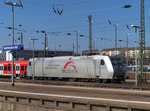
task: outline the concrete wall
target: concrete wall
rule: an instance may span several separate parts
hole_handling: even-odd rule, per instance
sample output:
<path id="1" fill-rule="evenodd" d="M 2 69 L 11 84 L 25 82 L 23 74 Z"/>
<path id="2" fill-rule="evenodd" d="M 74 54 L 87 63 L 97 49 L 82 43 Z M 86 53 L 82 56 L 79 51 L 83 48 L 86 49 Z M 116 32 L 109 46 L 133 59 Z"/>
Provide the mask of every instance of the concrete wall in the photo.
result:
<path id="1" fill-rule="evenodd" d="M 116 102 L 100 101 L 91 101 L 79 99 L 72 99 L 62 98 L 50 97 L 50 98 L 39 96 L 41 97 L 33 97 L 33 95 L 29 95 L 27 96 L 23 95 L 18 96 L 10 95 L 2 94 L 4 95 L 0 95 L 0 111 L 150 111 L 150 105 L 148 104 L 127 103 Z"/>
<path id="2" fill-rule="evenodd" d="M 39 106 L 25 105 L 12 103 L 4 102 L 0 102 L 0 111 L 67 111 L 65 110 L 64 110 L 53 108 Z"/>

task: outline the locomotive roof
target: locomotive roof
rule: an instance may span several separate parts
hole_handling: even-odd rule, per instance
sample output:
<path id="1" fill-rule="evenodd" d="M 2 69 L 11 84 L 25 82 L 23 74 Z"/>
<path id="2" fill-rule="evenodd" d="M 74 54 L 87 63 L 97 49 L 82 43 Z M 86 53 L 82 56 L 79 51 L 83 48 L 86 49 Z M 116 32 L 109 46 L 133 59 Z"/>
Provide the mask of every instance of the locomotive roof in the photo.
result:
<path id="1" fill-rule="evenodd" d="M 35 60 L 36 60 L 40 59 L 38 60 L 45 59 L 46 60 L 55 59 L 59 60 L 60 58 L 60 60 L 65 59 L 87 59 L 87 58 L 91 59 L 89 58 L 94 59 L 106 58 L 109 56 L 101 55 L 94 55 L 90 56 L 63 56 L 55 57 L 41 58 L 34 58 Z M 31 59 L 30 60 L 30 61 L 34 60 L 33 59 L 33 58 Z"/>

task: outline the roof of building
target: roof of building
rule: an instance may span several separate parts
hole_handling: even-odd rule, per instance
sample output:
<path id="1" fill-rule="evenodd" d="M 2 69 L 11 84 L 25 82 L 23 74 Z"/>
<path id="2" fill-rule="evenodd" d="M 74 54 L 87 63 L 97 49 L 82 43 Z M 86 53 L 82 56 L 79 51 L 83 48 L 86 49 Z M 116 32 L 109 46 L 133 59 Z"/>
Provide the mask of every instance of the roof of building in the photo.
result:
<path id="1" fill-rule="evenodd" d="M 100 52 L 107 51 L 117 51 L 115 50 L 119 51 L 123 49 L 126 51 L 127 50 L 127 47 L 123 47 L 119 48 L 115 49 L 117 48 L 109 48 L 101 50 Z M 135 47 L 131 47 L 129 48 L 128 49 L 129 50 L 135 50 Z M 150 50 L 150 46 L 146 47 L 145 46 L 145 50 Z M 139 49 L 139 47 L 136 48 Z"/>
<path id="2" fill-rule="evenodd" d="M 126 47 L 122 47 L 120 48 L 110 48 L 101 50 L 101 52 L 106 51 L 114 51 L 118 50 L 119 51 L 123 49 L 126 50 L 128 49 Z"/>
<path id="3" fill-rule="evenodd" d="M 99 53 L 100 51 L 96 49 L 97 50 L 91 50 L 91 53 Z M 80 53 L 89 53 L 89 50 L 85 50 Z"/>

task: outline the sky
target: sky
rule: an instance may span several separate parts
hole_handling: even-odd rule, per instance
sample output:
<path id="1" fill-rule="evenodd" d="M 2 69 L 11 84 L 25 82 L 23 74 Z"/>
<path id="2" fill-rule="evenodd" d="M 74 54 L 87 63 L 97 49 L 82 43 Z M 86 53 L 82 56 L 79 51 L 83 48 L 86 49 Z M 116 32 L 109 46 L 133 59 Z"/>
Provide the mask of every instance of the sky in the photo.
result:
<path id="1" fill-rule="evenodd" d="M 135 42 L 135 35 L 134 28 L 131 27 L 132 24 L 139 25 L 140 4 L 140 0 L 22 0 L 23 8 L 19 7 L 14 7 L 14 15 L 15 17 L 14 21 L 16 29 L 23 30 L 24 48 L 29 50 L 29 38 L 36 38 L 39 40 L 35 41 L 35 49 L 43 49 L 44 47 L 43 43 L 44 43 L 44 33 L 38 33 L 35 31 L 41 31 L 43 30 L 47 32 L 48 40 L 48 48 L 51 50 L 66 50 L 73 51 L 73 42 L 76 50 L 76 31 L 78 31 L 80 35 L 84 35 L 84 37 L 79 37 L 78 42 L 79 40 L 79 52 L 83 51 L 88 49 L 89 39 L 88 40 L 89 32 L 89 28 L 88 15 L 92 15 L 92 39 L 95 44 L 95 49 L 101 50 L 107 48 L 115 48 L 115 27 L 109 24 L 108 20 L 110 20 L 112 24 L 117 24 L 117 36 L 118 38 L 117 47 L 126 47 L 126 38 L 129 33 L 129 47 L 134 47 L 135 45 L 134 40 Z M 11 6 L 4 4 L 4 0 L 1 0 L 0 3 L 0 45 L 1 49 L 4 45 L 12 45 L 12 37 L 8 35 L 13 32 L 5 27 L 12 27 L 12 10 Z M 150 31 L 150 12 L 149 14 L 150 8 L 150 0 L 145 0 L 145 36 L 146 46 L 150 46 L 150 37 L 149 39 Z M 15 30 L 15 44 L 20 44 L 20 41 L 18 39 L 20 36 L 20 31 Z M 53 7 L 57 12 L 57 8 L 59 11 L 63 10 L 61 15 L 54 13 Z M 133 6 L 130 8 L 122 8 L 122 6 L 129 4 Z M 6 2 L 10 1 L 19 3 L 19 0 L 5 0 Z M 127 29 L 126 24 L 128 24 L 130 30 Z M 67 35 L 67 33 L 71 33 L 71 35 Z M 123 40 L 120 44 L 119 40 Z M 20 24 L 23 26 L 19 27 L 19 25 Z M 33 43 L 30 41 L 31 45 Z"/>

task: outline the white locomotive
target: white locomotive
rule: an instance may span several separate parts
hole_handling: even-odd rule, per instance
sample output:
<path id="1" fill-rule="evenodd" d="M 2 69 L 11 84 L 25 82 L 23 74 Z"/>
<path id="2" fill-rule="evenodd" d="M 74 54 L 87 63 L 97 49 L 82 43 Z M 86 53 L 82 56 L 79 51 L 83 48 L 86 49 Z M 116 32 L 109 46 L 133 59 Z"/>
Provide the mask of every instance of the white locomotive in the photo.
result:
<path id="1" fill-rule="evenodd" d="M 114 79 L 119 81 L 124 80 L 124 79 L 125 72 L 118 73 L 120 72 L 115 73 L 114 71 L 114 67 L 109 57 L 107 56 L 96 55 L 94 56 L 72 56 L 60 57 L 42 58 L 38 58 L 30 59 L 27 66 L 27 77 L 41 78 L 58 79 L 71 79 L 79 81 L 95 80 L 99 81 L 106 80 L 114 80 Z M 113 61 L 114 63 L 114 59 L 113 57 Z M 117 68 L 118 70 L 118 67 Z"/>

